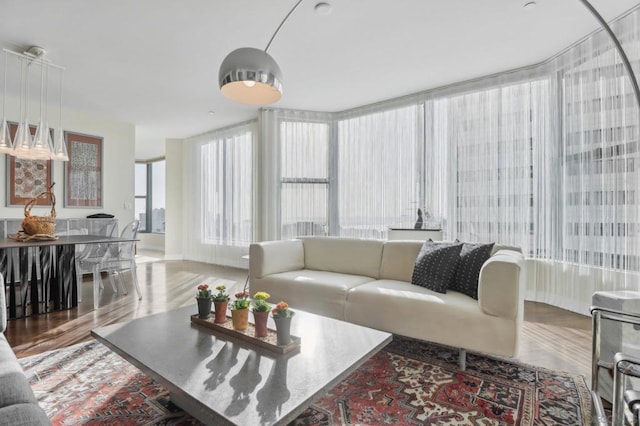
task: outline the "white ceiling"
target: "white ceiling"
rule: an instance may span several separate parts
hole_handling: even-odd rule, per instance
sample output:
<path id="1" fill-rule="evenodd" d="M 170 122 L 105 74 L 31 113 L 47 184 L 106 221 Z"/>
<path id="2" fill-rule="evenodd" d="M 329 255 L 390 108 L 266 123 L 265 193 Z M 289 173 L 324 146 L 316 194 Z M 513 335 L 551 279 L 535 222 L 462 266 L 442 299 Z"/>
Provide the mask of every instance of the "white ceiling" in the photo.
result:
<path id="1" fill-rule="evenodd" d="M 257 108 L 236 104 L 221 96 L 217 84 L 218 67 L 228 53 L 238 47 L 265 47 L 271 35 L 297 0 L 0 0 L 0 46 L 21 51 L 35 44 L 48 50 L 47 58 L 65 67 L 65 107 L 136 125 L 136 159 L 162 157 L 166 138 L 183 138 L 255 117 Z M 522 6 L 530 0 L 327 0 L 333 9 L 327 17 L 314 13 L 314 5 L 321 0 L 304 0 L 282 28 L 268 52 L 277 60 L 284 74 L 284 96 L 274 107 L 329 111 L 342 110 L 543 61 L 600 27 L 579 0 L 537 0 L 537 7 L 527 12 Z M 639 0 L 590 0 L 608 22 L 637 5 Z"/>

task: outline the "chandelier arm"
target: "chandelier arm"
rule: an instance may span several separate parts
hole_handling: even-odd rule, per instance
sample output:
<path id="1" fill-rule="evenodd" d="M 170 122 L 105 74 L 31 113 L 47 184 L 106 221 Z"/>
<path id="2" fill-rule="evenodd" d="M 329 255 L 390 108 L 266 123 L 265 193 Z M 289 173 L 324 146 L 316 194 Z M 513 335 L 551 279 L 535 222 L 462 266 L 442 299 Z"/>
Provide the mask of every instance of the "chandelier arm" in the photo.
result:
<path id="1" fill-rule="evenodd" d="M 599 22 L 602 27 L 608 34 L 615 46 L 623 62 L 623 64 L 631 81 L 635 95 L 639 110 L 640 112 L 640 88 L 632 67 L 630 62 L 619 40 L 611 28 L 597 10 L 592 6 L 588 0 L 580 0 L 583 4 Z"/>
<path id="2" fill-rule="evenodd" d="M 272 36 L 267 45 L 264 51 L 267 52 L 276 36 L 281 28 L 287 20 L 289 17 L 297 8 L 302 2 L 304 0 L 299 0 L 295 5 L 284 18 L 279 25 Z"/>

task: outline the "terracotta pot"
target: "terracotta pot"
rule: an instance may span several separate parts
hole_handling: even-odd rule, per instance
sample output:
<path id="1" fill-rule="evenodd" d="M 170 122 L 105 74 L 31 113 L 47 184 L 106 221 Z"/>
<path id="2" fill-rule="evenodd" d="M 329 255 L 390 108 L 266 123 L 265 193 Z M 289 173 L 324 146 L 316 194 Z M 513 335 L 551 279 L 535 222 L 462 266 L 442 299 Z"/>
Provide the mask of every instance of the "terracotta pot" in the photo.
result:
<path id="1" fill-rule="evenodd" d="M 227 318 L 226 314 L 227 312 L 228 301 L 223 301 L 225 302 L 214 302 L 215 310 L 215 316 L 214 323 L 222 323 L 226 322 Z"/>
<path id="2" fill-rule="evenodd" d="M 267 324 L 269 313 L 268 311 L 265 312 L 253 311 L 255 333 L 255 337 L 266 337 L 268 333 Z"/>
<path id="3" fill-rule="evenodd" d="M 231 311 L 232 316 L 233 328 L 236 330 L 246 330 L 248 327 L 248 318 L 249 308 L 243 309 L 235 309 Z"/>
<path id="4" fill-rule="evenodd" d="M 200 297 L 196 297 L 197 302 L 198 306 L 198 317 L 202 319 L 205 319 L 210 317 L 211 309 L 212 302 L 210 298 Z"/>
<path id="5" fill-rule="evenodd" d="M 292 312 L 290 317 L 284 318 L 280 318 L 274 317 L 274 321 L 276 326 L 277 338 L 277 345 L 281 346 L 285 346 L 291 342 L 290 328 L 292 319 L 296 312 Z"/>

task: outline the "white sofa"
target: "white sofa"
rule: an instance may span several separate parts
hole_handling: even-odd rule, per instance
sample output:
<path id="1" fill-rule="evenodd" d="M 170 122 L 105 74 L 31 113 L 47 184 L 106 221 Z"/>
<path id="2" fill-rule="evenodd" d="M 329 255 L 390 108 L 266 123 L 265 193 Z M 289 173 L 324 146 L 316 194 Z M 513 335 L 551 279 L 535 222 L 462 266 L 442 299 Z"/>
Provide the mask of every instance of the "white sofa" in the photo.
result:
<path id="1" fill-rule="evenodd" d="M 511 357 L 517 354 L 523 316 L 524 294 L 524 260 L 522 254 L 513 247 L 495 245 L 490 258 L 484 264 L 479 275 L 478 300 L 454 291 L 441 294 L 410 283 L 415 262 L 423 243 L 419 241 L 390 241 L 353 239 L 330 237 L 303 237 L 295 240 L 260 242 L 250 246 L 250 292 L 265 291 L 271 295 L 270 302 L 287 301 L 291 307 L 405 336 L 455 347 L 461 349 L 461 367 L 464 368 L 464 349 Z"/>

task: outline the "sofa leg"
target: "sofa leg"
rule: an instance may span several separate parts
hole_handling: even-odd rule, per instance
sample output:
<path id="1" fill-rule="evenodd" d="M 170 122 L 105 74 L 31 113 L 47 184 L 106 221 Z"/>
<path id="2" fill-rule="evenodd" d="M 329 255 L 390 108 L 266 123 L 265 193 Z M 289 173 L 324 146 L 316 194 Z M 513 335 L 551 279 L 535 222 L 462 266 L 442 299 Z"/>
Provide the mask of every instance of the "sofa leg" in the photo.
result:
<path id="1" fill-rule="evenodd" d="M 466 369 L 466 350 L 461 348 L 459 350 L 459 358 L 458 363 L 459 361 L 459 367 L 460 371 L 465 371 Z"/>

